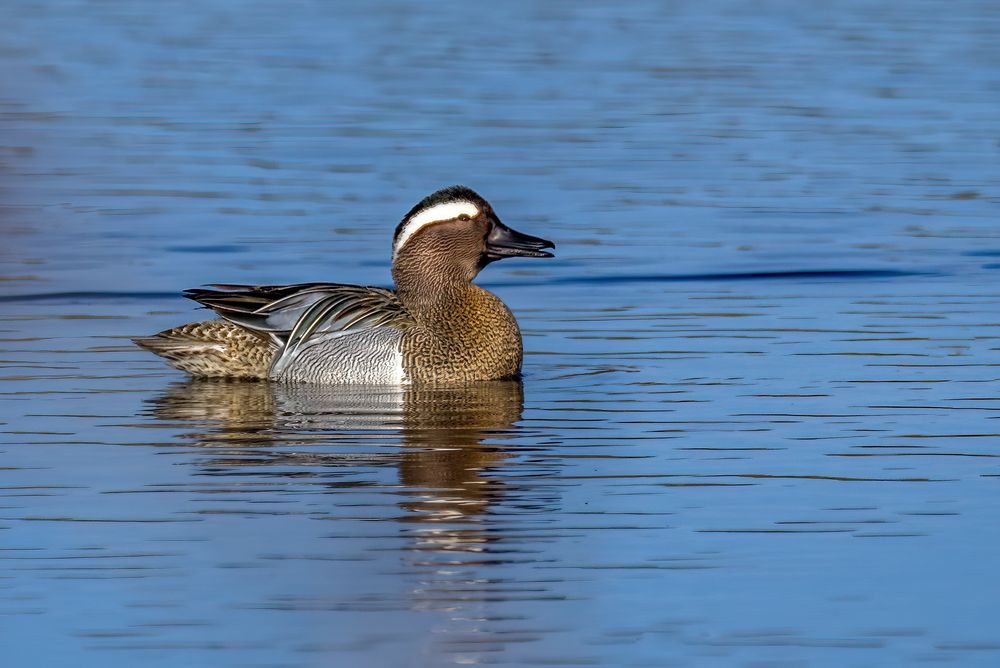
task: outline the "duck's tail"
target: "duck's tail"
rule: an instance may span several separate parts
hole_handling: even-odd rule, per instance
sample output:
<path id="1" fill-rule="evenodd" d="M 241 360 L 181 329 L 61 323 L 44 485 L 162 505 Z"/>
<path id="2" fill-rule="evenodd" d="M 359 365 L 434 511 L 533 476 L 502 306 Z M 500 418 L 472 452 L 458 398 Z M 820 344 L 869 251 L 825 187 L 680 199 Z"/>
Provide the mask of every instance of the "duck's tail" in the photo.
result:
<path id="1" fill-rule="evenodd" d="M 273 344 L 248 330 L 224 320 L 211 320 L 178 326 L 151 336 L 132 338 L 135 344 L 166 359 L 171 366 L 199 377 L 214 377 L 256 379 L 266 379 L 276 349 Z"/>

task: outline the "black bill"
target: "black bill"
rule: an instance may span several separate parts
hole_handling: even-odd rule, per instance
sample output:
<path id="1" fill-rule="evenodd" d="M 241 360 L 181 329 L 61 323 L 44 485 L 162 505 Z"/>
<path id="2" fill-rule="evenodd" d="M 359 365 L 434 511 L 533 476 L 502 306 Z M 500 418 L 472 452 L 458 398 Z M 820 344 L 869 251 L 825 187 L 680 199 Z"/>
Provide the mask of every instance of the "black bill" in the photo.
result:
<path id="1" fill-rule="evenodd" d="M 490 232 L 486 239 L 486 255 L 491 261 L 511 257 L 535 257 L 552 258 L 553 254 L 544 250 L 546 248 L 554 249 L 555 245 L 553 242 L 519 232 L 510 228 L 498 221 L 494 221 Z"/>

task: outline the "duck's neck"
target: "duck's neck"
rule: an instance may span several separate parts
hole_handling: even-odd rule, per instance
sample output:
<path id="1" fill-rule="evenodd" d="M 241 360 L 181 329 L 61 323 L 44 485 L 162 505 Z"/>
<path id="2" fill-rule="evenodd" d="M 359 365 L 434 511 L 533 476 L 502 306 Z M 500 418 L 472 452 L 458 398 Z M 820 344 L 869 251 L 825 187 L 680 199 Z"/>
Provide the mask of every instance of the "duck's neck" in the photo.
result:
<path id="1" fill-rule="evenodd" d="M 433 271 L 428 271 L 426 266 L 420 266 L 405 262 L 397 262 L 393 268 L 393 276 L 397 294 L 404 306 L 416 317 L 421 313 L 439 315 L 440 309 L 449 309 L 477 290 L 470 282 L 472 277 L 456 268 L 445 266 L 435 267 Z"/>

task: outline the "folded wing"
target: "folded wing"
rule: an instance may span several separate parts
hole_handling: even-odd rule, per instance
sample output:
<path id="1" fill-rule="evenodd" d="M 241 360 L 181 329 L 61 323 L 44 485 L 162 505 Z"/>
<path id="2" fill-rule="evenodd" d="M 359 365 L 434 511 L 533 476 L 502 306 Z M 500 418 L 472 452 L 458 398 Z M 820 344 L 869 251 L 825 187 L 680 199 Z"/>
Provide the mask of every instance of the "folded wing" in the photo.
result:
<path id="1" fill-rule="evenodd" d="M 212 285 L 212 289 L 192 289 L 184 291 L 186 296 L 213 310 L 221 317 L 261 336 L 271 338 L 281 348 L 272 365 L 272 376 L 278 376 L 292 362 L 302 348 L 317 340 L 348 335 L 378 328 L 406 329 L 412 321 L 393 291 L 380 288 L 345 284 L 307 283 L 285 286 L 258 286 L 223 284 Z"/>

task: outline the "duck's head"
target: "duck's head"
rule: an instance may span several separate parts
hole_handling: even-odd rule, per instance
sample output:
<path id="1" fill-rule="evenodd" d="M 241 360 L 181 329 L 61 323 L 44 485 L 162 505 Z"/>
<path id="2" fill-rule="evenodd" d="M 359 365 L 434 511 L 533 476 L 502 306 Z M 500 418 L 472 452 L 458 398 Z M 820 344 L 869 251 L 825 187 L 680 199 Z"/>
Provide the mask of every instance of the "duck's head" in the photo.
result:
<path id="1" fill-rule="evenodd" d="M 496 260 L 512 257 L 554 257 L 546 248 L 555 248 L 552 242 L 513 230 L 501 222 L 487 201 L 471 189 L 464 186 L 453 186 L 439 190 L 423 199 L 406 214 L 396 229 L 393 241 L 393 270 L 398 284 L 401 273 L 432 276 L 448 280 L 471 281 L 482 268 Z"/>

